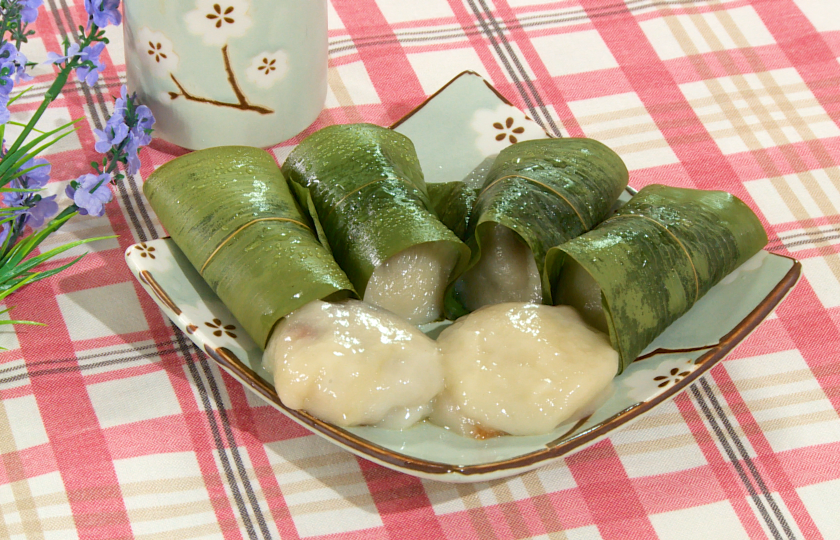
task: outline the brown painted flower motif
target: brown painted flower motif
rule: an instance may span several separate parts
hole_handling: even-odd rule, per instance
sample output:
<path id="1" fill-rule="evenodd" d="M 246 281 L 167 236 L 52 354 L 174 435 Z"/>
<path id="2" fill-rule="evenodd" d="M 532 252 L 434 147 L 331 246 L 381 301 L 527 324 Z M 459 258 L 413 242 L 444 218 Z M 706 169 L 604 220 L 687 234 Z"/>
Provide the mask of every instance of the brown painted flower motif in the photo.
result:
<path id="1" fill-rule="evenodd" d="M 205 322 L 205 325 L 210 328 L 214 329 L 213 336 L 220 337 L 225 334 L 232 338 L 236 338 L 238 336 L 232 331 L 237 328 L 233 325 L 222 325 L 222 321 L 218 318 L 214 318 L 212 322 Z"/>
<path id="2" fill-rule="evenodd" d="M 276 59 L 270 59 L 264 56 L 260 61 L 260 65 L 256 69 L 260 72 L 268 76 L 271 72 L 276 70 Z"/>
<path id="3" fill-rule="evenodd" d="M 147 27 L 143 27 L 138 31 L 137 40 L 138 45 L 141 49 L 140 53 L 143 57 L 144 68 L 149 70 L 153 75 L 163 78 L 169 78 L 169 74 L 177 70 L 180 59 L 178 55 L 173 49 L 173 44 L 171 40 L 161 32 L 152 30 Z"/>
<path id="4" fill-rule="evenodd" d="M 141 258 L 145 258 L 147 257 L 151 259 L 155 259 L 155 247 L 151 246 L 147 246 L 146 243 L 141 243 L 136 245 L 135 244 L 135 248 L 139 253 Z"/>
<path id="5" fill-rule="evenodd" d="M 659 382 L 658 387 L 663 388 L 671 384 L 677 384 L 684 378 L 692 372 L 687 370 L 680 371 L 680 369 L 675 367 L 670 370 L 667 375 L 661 375 L 657 376 L 652 380 Z"/>
<path id="6" fill-rule="evenodd" d="M 215 22 L 215 27 L 220 29 L 223 23 L 231 24 L 235 24 L 235 19 L 231 16 L 234 11 L 234 6 L 228 6 L 223 9 L 220 4 L 217 3 L 213 5 L 213 12 L 206 15 L 206 18 Z"/>
<path id="7" fill-rule="evenodd" d="M 283 79 L 289 70 L 289 61 L 287 53 L 281 49 L 273 52 L 265 51 L 253 57 L 245 71 L 247 79 L 258 87 L 266 89 L 271 87 L 277 82 Z"/>
<path id="8" fill-rule="evenodd" d="M 516 135 L 520 135 L 525 132 L 525 128 L 521 126 L 514 127 L 514 120 L 511 116 L 505 120 L 504 124 L 500 122 L 494 122 L 493 127 L 501 132 L 495 136 L 496 141 L 502 141 L 507 137 L 512 145 L 519 141 Z"/>
<path id="9" fill-rule="evenodd" d="M 148 43 L 147 52 L 149 56 L 153 57 L 153 60 L 157 63 L 163 62 L 168 58 L 167 54 L 163 50 L 163 44 L 155 41 L 149 40 Z"/>
<path id="10" fill-rule="evenodd" d="M 202 37 L 204 44 L 211 45 L 225 46 L 230 38 L 244 36 L 252 25 L 252 20 L 248 13 L 251 2 L 250 0 L 195 0 L 195 9 L 186 13 L 185 20 L 188 32 Z"/>

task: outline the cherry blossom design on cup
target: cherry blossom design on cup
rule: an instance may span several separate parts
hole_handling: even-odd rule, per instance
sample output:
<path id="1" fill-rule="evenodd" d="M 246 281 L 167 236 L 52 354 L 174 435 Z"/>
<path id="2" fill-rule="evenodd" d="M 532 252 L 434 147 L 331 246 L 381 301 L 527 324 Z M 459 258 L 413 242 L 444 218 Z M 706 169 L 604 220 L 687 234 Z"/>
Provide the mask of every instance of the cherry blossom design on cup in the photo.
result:
<path id="1" fill-rule="evenodd" d="M 145 49 L 145 53 L 144 58 L 150 70 L 158 77 L 165 77 L 177 70 L 179 64 L 180 58 L 174 51 L 172 42 L 160 32 L 153 31 L 147 27 L 142 27 L 138 34 L 138 41 Z"/>
<path id="2" fill-rule="evenodd" d="M 249 81 L 254 83 L 261 88 L 268 88 L 278 81 L 285 77 L 289 67 L 287 53 L 281 49 L 272 53 L 264 52 L 254 57 L 246 70 L 246 75 Z"/>
<path id="3" fill-rule="evenodd" d="M 161 33 L 145 27 L 139 31 L 139 43 L 147 49 L 142 56 L 155 76 L 170 78 L 178 90 L 167 92 L 171 100 L 182 99 L 222 107 L 227 107 L 266 115 L 274 112 L 271 108 L 251 102 L 236 77 L 229 53 L 229 39 L 246 36 L 253 23 L 249 12 L 250 0 L 196 0 L 195 9 L 185 15 L 186 28 L 191 34 L 201 36 L 203 43 L 208 46 L 220 46 L 221 60 L 228 84 L 236 97 L 236 101 L 223 101 L 195 94 L 189 91 L 176 75 L 179 59 L 171 40 Z M 287 53 L 282 50 L 262 52 L 252 58 L 245 70 L 246 79 L 260 88 L 269 88 L 286 76 L 289 65 Z"/>

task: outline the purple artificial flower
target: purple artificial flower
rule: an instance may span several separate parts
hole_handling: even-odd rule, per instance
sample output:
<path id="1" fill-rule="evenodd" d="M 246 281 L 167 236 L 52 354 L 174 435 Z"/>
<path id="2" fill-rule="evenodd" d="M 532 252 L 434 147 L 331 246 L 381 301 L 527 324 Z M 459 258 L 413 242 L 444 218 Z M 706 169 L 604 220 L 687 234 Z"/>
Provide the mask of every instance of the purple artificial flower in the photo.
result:
<path id="1" fill-rule="evenodd" d="M 129 98 L 128 94 L 127 85 L 122 85 L 120 92 L 120 97 L 115 100 L 115 104 L 114 115 L 120 114 L 118 115 L 124 116 L 128 109 L 128 104 Z"/>
<path id="2" fill-rule="evenodd" d="M 138 145 L 143 146 L 148 145 L 152 139 L 151 133 L 155 120 L 151 110 L 146 105 L 140 105 L 135 109 L 136 125 L 131 130 L 132 136 L 138 140 Z"/>
<path id="3" fill-rule="evenodd" d="M 21 20 L 25 23 L 29 24 L 34 23 L 38 16 L 38 9 L 43 4 L 43 0 L 17 0 L 22 7 L 21 12 Z"/>
<path id="4" fill-rule="evenodd" d="M 138 153 L 141 145 L 139 139 L 135 137 L 130 137 L 125 149 L 126 154 L 125 155 L 127 167 L 126 171 L 128 175 L 134 175 L 139 171 L 141 164 Z"/>
<path id="5" fill-rule="evenodd" d="M 121 88 L 121 96 L 116 99 L 114 112 L 107 122 L 104 130 L 94 130 L 98 140 L 94 148 L 99 152 L 107 154 L 113 151 L 110 158 L 117 162 L 123 162 L 126 166 L 126 172 L 130 175 L 136 174 L 139 170 L 141 164 L 138 154 L 141 147 L 149 144 L 152 140 L 151 131 L 155 121 L 152 111 L 147 106 L 135 104 L 136 94 L 128 95 L 127 89 L 124 84 Z"/>
<path id="6" fill-rule="evenodd" d="M 52 195 L 47 197 L 41 197 L 27 212 L 28 216 L 27 220 L 27 224 L 34 228 L 40 228 L 47 219 L 58 213 L 58 203 L 55 201 L 56 195 Z"/>
<path id="7" fill-rule="evenodd" d="M 31 193 L 25 192 L 3 192 L 3 202 L 8 208 L 20 207 L 24 207 L 26 202 L 27 197 L 31 196 Z M 19 188 L 19 186 L 15 185 L 13 180 L 10 187 L 15 188 Z M 25 210 L 17 211 L 15 212 L 18 213 Z"/>
<path id="8" fill-rule="evenodd" d="M 5 242 L 10 230 L 10 222 L 4 222 L 0 227 L 0 245 L 1 245 Z"/>
<path id="9" fill-rule="evenodd" d="M 99 75 L 105 68 L 104 63 L 100 60 L 100 56 L 106 46 L 105 42 L 96 42 L 80 50 L 79 44 L 75 43 L 71 44 L 67 50 L 67 54 L 63 56 L 51 51 L 47 53 L 46 64 L 60 64 L 68 61 L 77 56 L 82 64 L 75 68 L 76 76 L 90 86 L 92 86 L 98 81 Z"/>
<path id="10" fill-rule="evenodd" d="M 122 117 L 115 115 L 108 120 L 104 130 L 93 129 L 94 133 L 97 138 L 95 145 L 95 150 L 100 153 L 107 153 L 111 148 L 119 145 L 129 134 L 129 128 L 125 123 Z"/>
<path id="11" fill-rule="evenodd" d="M 0 124 L 5 124 L 9 122 L 11 116 L 8 107 L 8 103 L 10 96 L 0 91 Z"/>
<path id="12" fill-rule="evenodd" d="M 78 78 L 83 81 L 89 86 L 95 85 L 98 80 L 100 74 L 105 68 L 104 64 L 99 64 L 92 67 L 85 65 L 77 67 L 75 71 Z"/>
<path id="13" fill-rule="evenodd" d="M 47 54 L 47 58 L 44 63 L 49 64 L 59 64 L 79 55 L 80 47 L 77 43 L 73 43 L 68 47 L 66 56 L 62 56 L 57 53 L 50 51 Z"/>
<path id="14" fill-rule="evenodd" d="M 25 55 L 19 52 L 17 58 L 15 62 L 15 82 L 24 82 L 32 80 L 33 78 L 26 70 L 28 60 Z"/>
<path id="15" fill-rule="evenodd" d="M 10 93 L 14 82 L 25 81 L 33 79 L 26 71 L 26 65 L 28 61 L 25 55 L 16 49 L 15 45 L 9 42 L 5 42 L 0 48 L 0 79 L 2 86 L 1 92 Z"/>
<path id="16" fill-rule="evenodd" d="M 27 224 L 35 228 L 42 226 L 45 220 L 58 212 L 58 205 L 54 200 L 56 195 L 43 197 L 33 192 L 4 192 L 2 198 L 7 207 L 20 207 L 14 212 L 19 218 L 15 226 L 21 229 Z M 11 181 L 9 187 L 17 189 L 28 189 L 37 190 L 46 186 L 50 178 L 51 166 L 47 160 L 42 158 L 34 158 L 27 161 L 19 170 L 28 172 Z"/>
<path id="17" fill-rule="evenodd" d="M 101 63 L 99 57 L 107 45 L 103 42 L 95 42 L 86 47 L 79 52 L 80 61 L 84 62 L 89 61 L 98 65 Z"/>
<path id="18" fill-rule="evenodd" d="M 20 170 L 33 169 L 15 180 L 21 182 L 26 188 L 37 189 L 45 187 L 50 179 L 51 166 L 47 160 L 43 158 L 33 158 L 24 163 Z"/>
<path id="19" fill-rule="evenodd" d="M 90 20 L 87 27 L 90 28 L 90 23 L 96 24 L 100 28 L 104 28 L 110 24 L 119 25 L 121 21 L 121 15 L 119 10 L 120 0 L 85 0 L 84 5 L 85 9 L 90 16 Z"/>
<path id="20" fill-rule="evenodd" d="M 6 42 L 0 46 L 0 93 L 7 95 L 11 93 L 14 83 L 13 78 L 18 72 L 16 60 L 20 54 L 12 43 Z"/>
<path id="21" fill-rule="evenodd" d="M 89 86 L 95 85 L 98 80 L 100 74 L 105 68 L 104 63 L 100 61 L 99 57 L 106 45 L 104 42 L 96 42 L 81 50 L 79 57 L 82 63 L 75 71 L 77 77 L 85 82 Z"/>
<path id="22" fill-rule="evenodd" d="M 73 181 L 66 187 L 66 195 L 72 199 L 77 207 L 80 214 L 100 217 L 105 214 L 105 209 L 104 205 L 112 200 L 113 194 L 109 186 L 109 182 L 111 178 L 109 173 L 97 174 L 86 174 Z"/>

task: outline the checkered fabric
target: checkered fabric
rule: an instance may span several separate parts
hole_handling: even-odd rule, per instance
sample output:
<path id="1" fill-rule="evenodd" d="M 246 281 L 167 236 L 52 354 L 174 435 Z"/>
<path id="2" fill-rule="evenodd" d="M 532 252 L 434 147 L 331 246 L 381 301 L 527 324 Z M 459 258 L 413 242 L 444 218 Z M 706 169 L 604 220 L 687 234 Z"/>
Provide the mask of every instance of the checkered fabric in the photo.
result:
<path id="1" fill-rule="evenodd" d="M 801 259 L 804 278 L 777 310 L 733 354 L 678 397 L 601 442 L 558 463 L 508 480 L 462 485 L 424 481 L 363 461 L 309 433 L 254 397 L 189 343 L 134 281 L 122 258 L 125 247 L 166 234 L 140 192 L 143 178 L 184 150 L 158 141 L 144 151 L 142 172 L 119 183 L 104 218 L 77 217 L 44 245 L 44 250 L 74 239 L 110 234 L 118 237 L 85 247 L 90 254 L 69 270 L 11 296 L 9 318 L 43 321 L 48 327 L 0 327 L 0 534 L 1 539 L 58 539 L 329 538 L 335 540 L 368 539 L 800 539 L 840 539 L 840 113 L 840 6 L 833 0 L 332 0 L 329 7 L 330 65 L 327 107 L 307 133 L 330 124 L 364 121 L 389 126 L 462 70 L 475 70 L 553 135 L 600 138 L 625 158 L 634 187 L 655 183 L 730 191 L 748 203 L 761 218 L 770 236 L 769 250 Z M 124 77 L 121 28 L 110 28 L 109 67 L 93 89 L 73 81 L 44 116 L 44 127 L 83 117 L 76 132 L 50 149 L 54 193 L 85 171 L 95 155 L 93 129 L 103 127 Z M 24 50 L 31 59 L 45 59 L 85 17 L 82 0 L 46 0 L 36 24 L 38 34 Z M 21 120 L 38 105 L 52 78 L 51 68 L 41 66 L 29 92 L 13 106 L 14 119 Z M 274 149 L 279 160 L 300 137 Z M 79 247 L 54 264 L 83 252 Z"/>

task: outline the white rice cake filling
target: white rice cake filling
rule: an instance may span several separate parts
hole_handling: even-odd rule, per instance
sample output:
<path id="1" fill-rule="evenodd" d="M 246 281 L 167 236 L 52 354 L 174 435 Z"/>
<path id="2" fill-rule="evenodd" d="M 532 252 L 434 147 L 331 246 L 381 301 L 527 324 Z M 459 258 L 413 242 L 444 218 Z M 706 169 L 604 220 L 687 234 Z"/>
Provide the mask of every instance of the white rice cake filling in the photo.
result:
<path id="1" fill-rule="evenodd" d="M 458 250 L 449 242 L 428 242 L 408 248 L 389 258 L 375 269 L 367 283 L 364 295 L 364 301 L 384 308 L 402 317 L 415 325 L 419 325 L 435 321 L 442 318 L 444 306 L 444 296 L 453 270 L 458 260 Z"/>
<path id="2" fill-rule="evenodd" d="M 446 384 L 444 392 L 436 401 L 431 420 L 461 433 L 474 434 L 476 426 L 483 433 L 503 432 L 514 435 L 533 435 L 547 433 L 582 410 L 592 407 L 593 402 L 600 402 L 617 372 L 619 360 L 606 335 L 587 326 L 571 307 L 515 303 L 504 303 L 485 307 L 460 319 L 441 333 L 437 341 L 443 355 Z"/>
<path id="3" fill-rule="evenodd" d="M 404 429 L 430 413 L 430 401 L 444 388 L 441 356 L 435 342 L 414 326 L 387 311 L 356 300 L 334 302 L 314 301 L 290 314 L 280 322 L 270 338 L 263 359 L 264 366 L 273 373 L 276 391 L 282 402 L 290 408 L 304 410 L 321 419 L 340 426 L 375 425 L 391 429 Z"/>
<path id="4" fill-rule="evenodd" d="M 524 302 L 541 303 L 543 299 L 540 275 L 532 251 L 519 235 L 503 225 L 492 223 L 481 228 L 481 258 L 456 284 L 456 293 L 459 299 L 470 312 L 483 306 L 507 302 Z"/>

